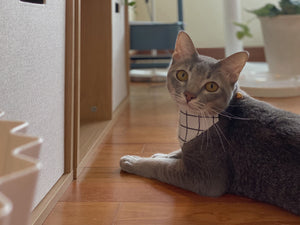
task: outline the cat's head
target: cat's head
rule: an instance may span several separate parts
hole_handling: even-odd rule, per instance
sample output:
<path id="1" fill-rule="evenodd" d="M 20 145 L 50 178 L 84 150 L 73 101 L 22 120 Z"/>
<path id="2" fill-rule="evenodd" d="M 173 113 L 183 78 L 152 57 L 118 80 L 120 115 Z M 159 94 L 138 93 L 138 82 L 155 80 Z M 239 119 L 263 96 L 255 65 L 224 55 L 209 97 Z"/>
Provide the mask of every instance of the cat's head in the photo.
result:
<path id="1" fill-rule="evenodd" d="M 173 98 L 176 102 L 179 108 L 191 111 L 196 113 L 215 114 L 220 112 L 226 109 L 234 91 L 239 75 L 248 59 L 248 52 L 238 52 L 222 60 L 217 60 L 210 57 L 199 55 L 190 37 L 184 32 L 180 32 L 177 38 L 171 64 L 168 72 L 167 83 L 168 90 Z"/>

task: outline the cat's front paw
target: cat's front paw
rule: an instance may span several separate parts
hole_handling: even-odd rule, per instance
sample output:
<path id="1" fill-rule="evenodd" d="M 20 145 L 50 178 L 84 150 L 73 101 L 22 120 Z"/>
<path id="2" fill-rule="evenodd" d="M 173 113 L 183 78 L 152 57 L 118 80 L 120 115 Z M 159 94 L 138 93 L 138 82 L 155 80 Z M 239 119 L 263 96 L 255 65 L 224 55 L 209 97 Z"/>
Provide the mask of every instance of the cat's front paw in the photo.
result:
<path id="1" fill-rule="evenodd" d="M 141 157 L 132 155 L 128 155 L 121 157 L 120 162 L 120 166 L 122 170 L 127 172 L 130 173 L 135 173 L 137 167 L 137 163 L 140 158 L 141 160 Z"/>

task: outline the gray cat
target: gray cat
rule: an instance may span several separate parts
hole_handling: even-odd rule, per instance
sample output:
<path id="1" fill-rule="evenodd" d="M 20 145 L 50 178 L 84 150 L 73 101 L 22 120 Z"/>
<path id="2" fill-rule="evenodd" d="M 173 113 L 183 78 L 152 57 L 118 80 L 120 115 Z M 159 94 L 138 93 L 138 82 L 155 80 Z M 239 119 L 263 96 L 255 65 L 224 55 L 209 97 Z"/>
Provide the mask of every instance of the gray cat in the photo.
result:
<path id="1" fill-rule="evenodd" d="M 179 122 L 178 137 L 183 149 L 167 154 L 156 154 L 148 158 L 136 156 L 123 156 L 120 161 L 121 169 L 127 172 L 154 179 L 206 196 L 220 196 L 226 193 L 231 193 L 247 197 L 279 206 L 295 214 L 300 216 L 300 116 L 276 108 L 266 103 L 253 99 L 239 89 L 237 82 L 240 73 L 248 59 L 248 52 L 242 52 L 236 53 L 220 61 L 209 57 L 199 55 L 188 35 L 184 32 L 180 32 L 177 39 L 172 61 L 168 73 L 167 86 L 171 95 L 179 107 Z"/>

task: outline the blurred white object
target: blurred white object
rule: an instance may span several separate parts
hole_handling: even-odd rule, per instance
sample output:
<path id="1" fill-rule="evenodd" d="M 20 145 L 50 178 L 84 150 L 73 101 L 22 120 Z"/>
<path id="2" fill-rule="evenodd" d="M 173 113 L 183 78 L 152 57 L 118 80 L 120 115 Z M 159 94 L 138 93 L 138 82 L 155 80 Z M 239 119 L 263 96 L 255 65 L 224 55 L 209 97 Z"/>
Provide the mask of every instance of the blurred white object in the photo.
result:
<path id="1" fill-rule="evenodd" d="M 283 74 L 277 73 L 273 73 L 269 72 L 268 64 L 261 62 L 248 62 L 242 72 L 239 79 L 239 83 L 240 87 L 244 90 L 250 95 L 254 97 L 291 97 L 300 95 L 300 74 L 296 75 Z"/>
<path id="2" fill-rule="evenodd" d="M 232 54 L 241 51 L 243 51 L 243 45 L 242 41 L 237 39 L 236 34 L 236 33 L 239 29 L 235 24 L 234 26 L 234 22 L 241 22 L 241 11 L 240 0 L 226 0 L 223 2 L 224 12 L 224 16 L 225 36 L 225 53 L 226 57 L 227 57 Z"/>
<path id="3" fill-rule="evenodd" d="M 24 122 L 0 120 L 0 225 L 29 225 L 33 198 L 38 175 L 41 166 L 38 158 L 42 141 L 40 138 L 27 136 L 25 133 L 28 123 Z M 0 117 L 4 115 L 4 113 L 0 112 Z"/>
<path id="4" fill-rule="evenodd" d="M 168 68 L 165 69 L 161 68 L 151 68 L 149 69 L 134 69 L 130 70 L 130 75 L 131 81 L 136 82 L 165 82 L 167 77 Z"/>
<path id="5" fill-rule="evenodd" d="M 291 75 L 300 75 L 300 28 L 299 30 L 300 22 L 300 15 L 281 15 L 274 17 L 260 17 L 264 39 L 264 45 L 266 57 L 269 66 L 269 70 L 271 73 Z"/>
<path id="6" fill-rule="evenodd" d="M 241 74 L 239 81 L 240 87 L 253 97 L 285 97 L 300 96 L 300 53 L 299 55 L 300 44 L 299 40 L 300 34 L 299 23 L 300 19 L 300 15 L 285 15 L 270 18 L 264 17 L 260 18 L 264 37 L 264 42 L 265 52 L 268 64 L 259 62 L 255 63 L 247 63 L 247 64 Z M 225 0 L 223 4 L 224 8 L 225 38 L 226 43 L 225 50 L 225 55 L 228 56 L 236 52 L 243 50 L 243 46 L 242 41 L 238 40 L 236 36 L 236 31 L 239 29 L 232 22 L 241 22 L 241 13 L 240 0 Z"/>

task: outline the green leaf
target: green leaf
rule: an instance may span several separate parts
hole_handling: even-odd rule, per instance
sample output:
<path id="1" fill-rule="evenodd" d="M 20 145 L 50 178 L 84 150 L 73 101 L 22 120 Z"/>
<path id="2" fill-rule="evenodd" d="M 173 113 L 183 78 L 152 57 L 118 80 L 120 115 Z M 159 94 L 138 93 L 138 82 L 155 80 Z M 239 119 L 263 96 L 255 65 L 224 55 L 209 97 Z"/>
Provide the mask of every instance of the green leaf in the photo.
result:
<path id="1" fill-rule="evenodd" d="M 300 2 L 288 0 L 281 0 L 279 4 L 281 8 L 281 13 L 284 14 L 300 14 Z"/>
<path id="2" fill-rule="evenodd" d="M 131 6 L 135 6 L 136 2 L 132 1 L 134 2 L 129 2 L 128 5 Z"/>
<path id="3" fill-rule="evenodd" d="M 238 32 L 237 30 L 236 37 L 240 40 L 247 36 L 248 37 L 252 37 L 252 34 L 250 33 L 250 29 L 247 24 L 240 23 L 236 22 L 234 22 L 234 26 L 235 25 L 241 28 L 240 32 L 239 30 Z"/>
<path id="4" fill-rule="evenodd" d="M 263 7 L 255 10 L 246 10 L 249 12 L 254 14 L 259 17 L 263 17 L 266 16 L 271 17 L 276 16 L 280 14 L 280 11 L 275 5 L 271 4 L 267 4 Z"/>
<path id="5" fill-rule="evenodd" d="M 127 0 L 125 0 L 125 5 L 130 6 L 135 6 L 136 5 L 136 1 L 132 1 L 130 2 Z"/>
<path id="6" fill-rule="evenodd" d="M 252 38 L 253 36 L 250 32 L 249 33 L 245 33 L 245 36 L 250 37 Z"/>
<path id="7" fill-rule="evenodd" d="M 234 26 L 235 25 L 241 28 L 242 28 L 243 31 L 245 31 L 249 32 L 250 30 L 247 24 L 240 23 L 236 22 L 234 22 Z"/>
<path id="8" fill-rule="evenodd" d="M 236 35 L 239 40 L 243 39 L 245 35 L 242 31 L 238 31 L 236 34 Z"/>

